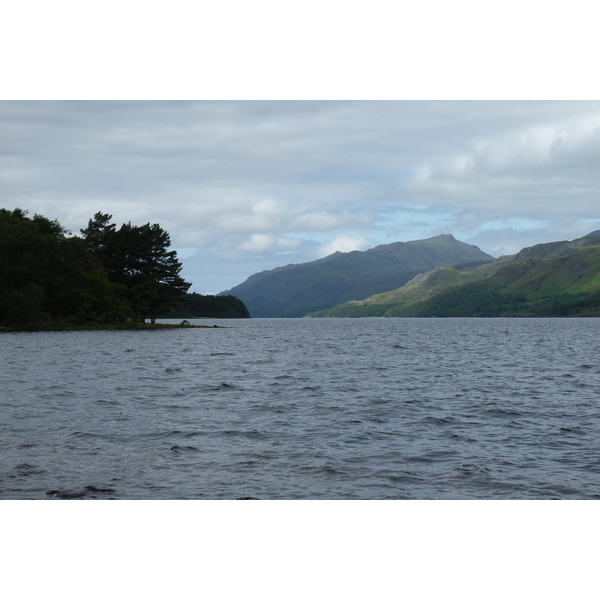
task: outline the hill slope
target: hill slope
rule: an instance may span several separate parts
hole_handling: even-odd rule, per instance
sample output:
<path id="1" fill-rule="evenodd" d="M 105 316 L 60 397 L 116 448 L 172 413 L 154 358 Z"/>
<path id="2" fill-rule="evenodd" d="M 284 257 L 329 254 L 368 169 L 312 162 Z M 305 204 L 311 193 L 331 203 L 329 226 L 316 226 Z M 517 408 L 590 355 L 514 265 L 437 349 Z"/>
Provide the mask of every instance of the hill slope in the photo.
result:
<path id="1" fill-rule="evenodd" d="M 515 255 L 503 257 L 474 269 L 437 268 L 418 275 L 403 287 L 356 302 L 346 303 L 312 315 L 317 316 L 348 317 L 375 316 L 508 316 L 514 314 L 549 316 L 573 314 L 597 314 L 600 292 L 600 230 L 576 240 L 541 244 L 524 249 Z"/>
<path id="2" fill-rule="evenodd" d="M 420 273 L 438 266 L 449 266 L 475 262 L 487 262 L 494 259 L 476 247 L 456 240 L 452 235 L 445 234 L 422 240 L 381 245 L 363 252 L 336 253 L 312 262 L 285 266 L 253 275 L 243 283 L 218 295 L 233 295 L 243 301 L 253 317 L 300 317 L 311 311 L 318 311 L 349 300 L 359 300 L 380 292 L 400 287 Z"/>

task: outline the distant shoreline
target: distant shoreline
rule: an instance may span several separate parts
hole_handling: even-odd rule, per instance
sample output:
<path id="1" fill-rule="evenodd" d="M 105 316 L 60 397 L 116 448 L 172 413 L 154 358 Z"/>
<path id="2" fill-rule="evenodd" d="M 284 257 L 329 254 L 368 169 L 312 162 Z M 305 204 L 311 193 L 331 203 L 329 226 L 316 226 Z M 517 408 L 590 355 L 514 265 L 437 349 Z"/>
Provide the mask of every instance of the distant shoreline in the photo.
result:
<path id="1" fill-rule="evenodd" d="M 224 326 L 216 325 L 194 325 L 185 320 L 178 324 L 150 323 L 141 323 L 134 325 L 127 323 L 91 324 L 63 324 L 55 323 L 37 324 L 14 326 L 0 326 L 0 333 L 5 332 L 30 332 L 53 331 L 136 331 L 154 330 L 175 329 L 208 328 L 221 328 Z"/>

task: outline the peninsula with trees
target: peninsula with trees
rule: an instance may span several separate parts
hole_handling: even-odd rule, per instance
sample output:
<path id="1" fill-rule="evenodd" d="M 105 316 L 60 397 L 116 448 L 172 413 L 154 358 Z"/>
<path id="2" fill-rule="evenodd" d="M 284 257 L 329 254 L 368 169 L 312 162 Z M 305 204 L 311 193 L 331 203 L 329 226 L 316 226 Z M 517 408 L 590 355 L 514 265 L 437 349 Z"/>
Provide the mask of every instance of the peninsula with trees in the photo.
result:
<path id="1" fill-rule="evenodd" d="M 37 214 L 29 218 L 27 211 L 18 208 L 11 211 L 3 208 L 0 212 L 0 326 L 4 328 L 48 325 L 77 326 L 140 326 L 149 321 L 153 326 L 158 318 L 248 317 L 249 313 L 243 303 L 235 297 L 218 297 L 186 293 L 192 284 L 181 278 L 182 265 L 175 250 L 169 250 L 171 243 L 169 234 L 157 224 L 134 225 L 127 223 L 118 228 L 111 220 L 113 215 L 97 212 L 79 236 L 73 235 L 58 222 Z"/>

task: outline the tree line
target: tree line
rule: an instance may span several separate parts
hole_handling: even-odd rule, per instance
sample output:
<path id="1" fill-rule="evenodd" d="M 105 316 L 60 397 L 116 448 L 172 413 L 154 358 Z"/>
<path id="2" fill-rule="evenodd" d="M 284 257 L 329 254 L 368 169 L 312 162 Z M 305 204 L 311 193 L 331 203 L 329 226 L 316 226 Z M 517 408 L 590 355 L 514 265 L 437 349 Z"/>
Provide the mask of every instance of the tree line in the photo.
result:
<path id="1" fill-rule="evenodd" d="M 181 277 L 182 266 L 175 251 L 170 249 L 170 235 L 157 224 L 133 225 L 129 222 L 117 228 L 109 214 L 97 212 L 79 236 L 73 235 L 58 222 L 37 214 L 29 218 L 27 211 L 18 208 L 14 210 L 0 209 L 0 324 L 22 324 L 48 322 L 97 323 L 154 321 L 160 313 L 167 312 L 184 299 L 191 284 Z"/>

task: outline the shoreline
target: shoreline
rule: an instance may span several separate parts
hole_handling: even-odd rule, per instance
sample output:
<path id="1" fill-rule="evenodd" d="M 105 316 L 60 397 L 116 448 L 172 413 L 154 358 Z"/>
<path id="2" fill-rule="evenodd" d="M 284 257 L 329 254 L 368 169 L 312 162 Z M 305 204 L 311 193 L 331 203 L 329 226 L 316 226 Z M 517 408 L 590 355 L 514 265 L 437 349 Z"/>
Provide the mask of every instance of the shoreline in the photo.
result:
<path id="1" fill-rule="evenodd" d="M 0 333 L 7 332 L 36 332 L 47 331 L 51 332 L 60 331 L 133 331 L 185 329 L 204 328 L 223 328 L 223 326 L 217 325 L 195 325 L 183 320 L 183 322 L 178 324 L 150 323 L 141 323 L 134 325 L 126 323 L 90 324 L 61 324 L 57 323 L 37 324 L 14 326 L 0 326 Z"/>

